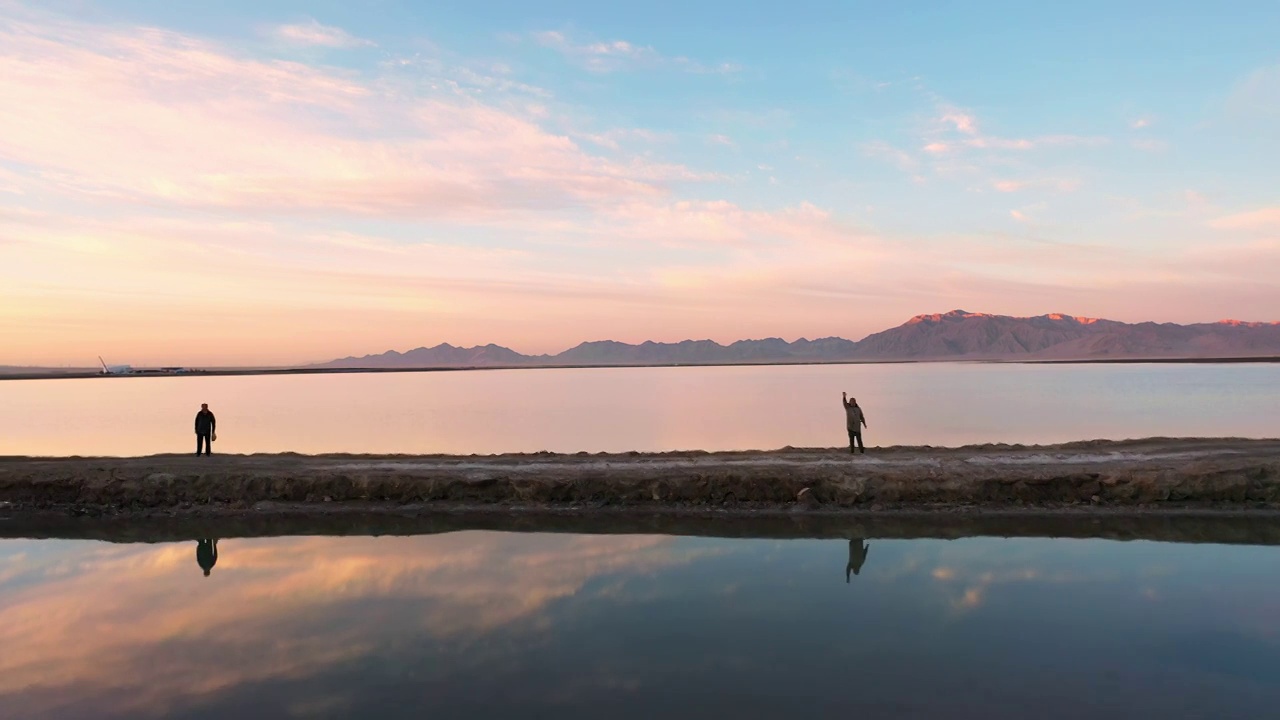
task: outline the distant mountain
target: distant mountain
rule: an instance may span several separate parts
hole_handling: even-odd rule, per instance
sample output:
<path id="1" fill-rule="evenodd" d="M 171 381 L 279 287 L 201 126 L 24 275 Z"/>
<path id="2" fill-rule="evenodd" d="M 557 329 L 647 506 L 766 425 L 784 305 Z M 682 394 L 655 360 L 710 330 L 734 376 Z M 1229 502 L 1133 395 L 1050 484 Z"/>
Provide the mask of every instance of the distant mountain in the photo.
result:
<path id="1" fill-rule="evenodd" d="M 317 367 L 336 368 L 387 368 L 473 366 L 515 366 L 527 364 L 531 361 L 545 356 L 534 357 L 523 355 L 508 348 L 492 344 L 468 348 L 456 347 L 445 342 L 434 347 L 421 347 L 402 353 L 392 350 L 381 354 L 358 357 L 349 357 L 322 364 Z"/>
<path id="2" fill-rule="evenodd" d="M 858 359 L 1096 359 L 1242 357 L 1280 355 L 1280 323 L 1225 321 L 1189 325 L 1146 323 L 1131 324 L 1108 320 L 1055 314 L 1024 318 L 957 311 L 942 314 L 918 315 L 901 326 L 868 336 L 858 343 L 855 355 Z"/>
<path id="3" fill-rule="evenodd" d="M 506 367 L 549 365 L 626 365 L 727 364 L 907 360 L 989 359 L 994 360 L 1043 360 L 1280 357 L 1280 323 L 1227 321 L 1186 325 L 1147 322 L 1135 324 L 1058 314 L 1024 317 L 1001 316 L 955 310 L 944 314 L 917 315 L 898 327 L 876 333 L 856 342 L 838 337 L 790 342 L 777 338 L 738 341 L 726 346 L 710 340 L 686 340 L 674 343 L 647 341 L 636 345 L 609 340 L 585 342 L 556 355 L 527 356 L 496 344 L 461 349 L 448 344 L 336 360 L 316 366 L 327 368 Z"/>
<path id="4" fill-rule="evenodd" d="M 676 343 L 662 343 L 650 341 L 635 345 L 611 341 L 586 342 L 549 358 L 549 362 L 556 364 L 584 365 L 607 364 L 694 364 L 727 363 L 798 362 L 846 360 L 852 358 L 856 342 L 834 337 L 812 341 L 801 339 L 791 343 L 776 337 L 757 340 L 741 340 L 725 346 L 710 340 L 687 340 Z"/>

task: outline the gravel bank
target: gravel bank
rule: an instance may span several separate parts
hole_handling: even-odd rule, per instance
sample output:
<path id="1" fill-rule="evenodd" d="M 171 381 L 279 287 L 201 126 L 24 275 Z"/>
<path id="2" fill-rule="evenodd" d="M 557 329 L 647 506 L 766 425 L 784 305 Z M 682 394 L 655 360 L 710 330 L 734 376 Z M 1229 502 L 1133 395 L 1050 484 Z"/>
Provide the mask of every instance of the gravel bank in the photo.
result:
<path id="1" fill-rule="evenodd" d="M 1280 440 L 1154 438 L 1122 441 L 1097 440 L 1046 446 L 889 447 L 854 456 L 836 449 L 793 449 L 717 453 L 539 454 L 478 456 L 260 455 L 189 456 L 165 455 L 136 458 L 0 458 L 0 511 L 9 517 L 41 510 L 80 515 L 200 508 L 246 510 L 265 503 L 446 507 L 453 505 L 538 508 L 721 509 L 737 512 L 808 509 L 812 511 L 913 509 L 1125 507 L 1280 508 Z"/>

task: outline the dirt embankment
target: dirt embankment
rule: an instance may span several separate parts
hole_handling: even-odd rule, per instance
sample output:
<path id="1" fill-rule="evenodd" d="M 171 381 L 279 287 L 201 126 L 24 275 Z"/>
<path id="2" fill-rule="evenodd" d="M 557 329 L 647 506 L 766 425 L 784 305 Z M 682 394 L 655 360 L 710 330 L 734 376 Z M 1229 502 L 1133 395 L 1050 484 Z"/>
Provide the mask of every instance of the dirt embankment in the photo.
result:
<path id="1" fill-rule="evenodd" d="M 140 458 L 0 458 L 0 505 L 7 515 L 42 510 L 69 511 L 76 514 L 209 507 L 248 509 L 259 503 L 374 503 L 431 507 L 452 504 L 536 507 L 720 508 L 745 511 L 773 508 L 848 509 L 1064 507 L 1077 505 L 1253 508 L 1280 507 L 1280 440 L 1156 439 L 1127 441 L 1089 441 L 1050 446 L 893 447 L 854 456 L 837 450 L 817 449 L 714 453 L 549 454 L 478 456 L 259 455 L 202 457 L 165 455 Z"/>

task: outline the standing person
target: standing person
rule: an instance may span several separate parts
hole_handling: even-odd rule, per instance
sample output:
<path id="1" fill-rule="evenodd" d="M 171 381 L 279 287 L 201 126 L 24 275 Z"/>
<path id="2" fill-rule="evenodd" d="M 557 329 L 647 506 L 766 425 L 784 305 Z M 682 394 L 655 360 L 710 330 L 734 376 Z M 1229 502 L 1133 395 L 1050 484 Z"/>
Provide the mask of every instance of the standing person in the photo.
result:
<path id="1" fill-rule="evenodd" d="M 866 453 L 861 434 L 862 428 L 867 426 L 864 412 L 857 403 L 856 398 L 851 399 L 847 397 L 847 393 L 842 393 L 842 402 L 846 412 L 847 424 L 851 454 L 855 452 L 855 443 L 860 452 Z"/>
<path id="2" fill-rule="evenodd" d="M 201 456 L 203 447 L 204 453 L 211 456 L 211 441 L 216 435 L 216 419 L 214 415 L 208 408 L 208 404 L 202 404 L 200 409 L 195 418 L 195 433 L 197 437 L 197 443 L 196 456 Z"/>

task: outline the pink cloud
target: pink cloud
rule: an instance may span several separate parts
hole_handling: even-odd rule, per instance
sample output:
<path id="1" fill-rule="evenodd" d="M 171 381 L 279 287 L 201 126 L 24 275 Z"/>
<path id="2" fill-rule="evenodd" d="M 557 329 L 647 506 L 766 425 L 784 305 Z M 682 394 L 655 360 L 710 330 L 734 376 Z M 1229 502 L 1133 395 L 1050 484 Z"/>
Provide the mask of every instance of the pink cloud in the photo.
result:
<path id="1" fill-rule="evenodd" d="M 1224 216 L 1209 222 L 1210 227 L 1219 229 L 1238 230 L 1261 230 L 1275 228 L 1280 229 L 1280 207 L 1270 207 L 1251 211 Z"/>
<path id="2" fill-rule="evenodd" d="M 280 211 L 316 210 L 486 221 L 518 211 L 538 212 L 667 193 L 669 184 L 707 179 L 704 174 L 638 157 L 620 161 L 591 156 L 567 137 L 546 132 L 532 119 L 446 91 L 424 96 L 403 92 L 395 84 L 366 81 L 356 75 L 286 62 L 240 58 L 213 44 L 154 29 L 93 33 L 70 23 L 0 30 L 0 96 L 24 112 L 0 114 L 0 154 L 37 169 L 38 181 L 68 190 L 123 200 Z"/>
<path id="3" fill-rule="evenodd" d="M 1062 192 L 1073 192 L 1079 188 L 1081 183 L 1077 180 L 1048 178 L 1048 179 L 1014 180 L 1000 180 L 992 182 L 992 187 L 999 192 L 1009 193 L 1038 188 L 1044 188 Z"/>
<path id="4" fill-rule="evenodd" d="M 1105 138 L 1068 135 L 1049 135 L 1030 139 L 1018 138 L 978 137 L 965 141 L 965 146 L 982 149 L 1015 150 L 1023 151 L 1046 147 L 1059 146 L 1097 146 L 1104 145 L 1109 141 Z"/>
<path id="5" fill-rule="evenodd" d="M 932 142 L 923 146 L 922 150 L 925 152 L 936 155 L 945 153 L 950 151 L 951 147 L 948 143 L 940 142 Z"/>
<path id="6" fill-rule="evenodd" d="M 959 132 L 970 135 L 974 135 L 978 133 L 976 122 L 972 115 L 963 112 L 954 108 L 947 108 L 943 113 L 939 120 L 945 124 L 950 124 Z"/>
<path id="7" fill-rule="evenodd" d="M 834 220 L 830 212 L 807 202 L 774 212 L 745 209 L 731 202 L 722 201 L 680 201 L 665 205 L 642 203 L 621 206 L 603 216 L 604 225 L 622 236 L 662 243 L 682 245 L 729 244 L 749 245 L 754 248 L 782 241 L 789 244 L 811 248 L 821 244 L 855 241 L 863 234 Z"/>
<path id="8" fill-rule="evenodd" d="M 311 18 L 308 22 L 278 26 L 271 31 L 271 35 L 284 42 L 295 45 L 344 49 L 374 46 L 374 42 L 353 36 L 340 28 L 323 25 Z"/>
<path id="9" fill-rule="evenodd" d="M 990 137 L 980 137 L 964 142 L 968 147 L 984 149 L 996 149 L 1029 150 L 1035 146 L 1032 141 L 1024 139 L 1009 139 Z"/>

